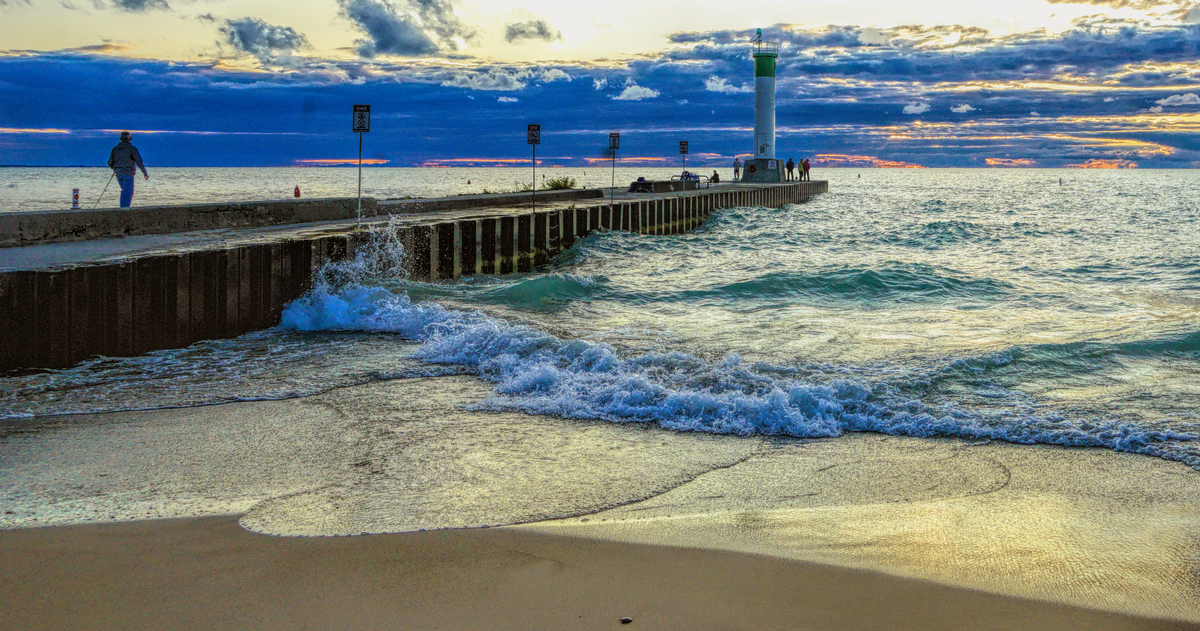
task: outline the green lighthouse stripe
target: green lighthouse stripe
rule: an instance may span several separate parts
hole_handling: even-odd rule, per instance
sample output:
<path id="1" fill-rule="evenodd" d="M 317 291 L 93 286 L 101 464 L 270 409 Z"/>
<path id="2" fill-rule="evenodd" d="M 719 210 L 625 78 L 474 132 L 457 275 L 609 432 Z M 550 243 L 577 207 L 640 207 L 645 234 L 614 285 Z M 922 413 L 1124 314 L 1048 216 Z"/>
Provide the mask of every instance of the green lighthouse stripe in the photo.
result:
<path id="1" fill-rule="evenodd" d="M 776 71 L 776 58 L 774 55 L 768 56 L 759 56 L 755 55 L 755 77 L 775 77 Z"/>

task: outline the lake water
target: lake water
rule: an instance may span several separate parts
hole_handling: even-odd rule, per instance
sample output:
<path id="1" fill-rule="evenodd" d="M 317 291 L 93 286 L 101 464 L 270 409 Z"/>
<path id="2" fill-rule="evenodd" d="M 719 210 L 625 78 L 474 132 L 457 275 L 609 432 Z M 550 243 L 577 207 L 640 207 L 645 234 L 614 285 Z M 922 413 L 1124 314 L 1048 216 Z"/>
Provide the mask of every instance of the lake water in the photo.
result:
<path id="1" fill-rule="evenodd" d="M 448 372 L 476 373 L 495 389 L 476 409 L 507 410 L 622 423 L 643 422 L 677 430 L 738 435 L 834 436 L 859 431 L 1102 447 L 1179 460 L 1200 469 L 1200 173 L 1192 171 L 834 170 L 815 174 L 831 181 L 829 194 L 789 207 L 721 209 L 691 235 L 647 236 L 613 232 L 591 235 L 535 273 L 428 284 L 370 276 L 362 259 L 348 283 L 322 286 L 289 306 L 278 329 L 130 359 L 96 359 L 72 369 L 8 378 L 0 382 L 0 414 L 11 417 L 88 411 L 186 406 L 236 400 L 301 396 L 345 385 Z M 241 198 L 267 198 L 267 181 L 286 193 L 296 181 L 315 195 L 334 194 L 354 172 L 346 169 L 180 169 L 160 169 L 158 183 L 197 181 L 196 201 L 232 191 Z M 508 169 L 370 169 L 368 193 L 382 197 L 442 195 L 510 185 L 522 171 Z M 609 176 L 605 170 L 553 169 L 595 186 Z M 76 176 L 66 169 L 43 177 L 46 191 Z M 48 203 L 45 197 L 27 197 L 17 207 Z M 2 170 L 8 184 L 23 171 Z"/>

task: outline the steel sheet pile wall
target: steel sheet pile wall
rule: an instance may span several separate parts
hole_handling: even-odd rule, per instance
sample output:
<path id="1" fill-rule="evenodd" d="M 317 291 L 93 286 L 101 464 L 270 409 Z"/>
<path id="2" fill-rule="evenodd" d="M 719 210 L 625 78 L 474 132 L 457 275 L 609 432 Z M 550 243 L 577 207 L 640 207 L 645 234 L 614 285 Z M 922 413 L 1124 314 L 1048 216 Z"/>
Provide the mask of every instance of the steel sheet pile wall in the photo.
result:
<path id="1" fill-rule="evenodd" d="M 355 240 L 348 235 L 134 259 L 128 262 L 46 271 L 0 273 L 0 370 L 63 368 L 93 356 L 133 356 L 160 349 L 184 347 L 198 340 L 227 338 L 277 325 L 284 305 L 308 291 L 315 271 L 327 262 L 353 256 Z M 682 233 L 699 226 L 714 209 L 741 206 L 783 206 L 827 191 L 827 183 L 818 181 L 755 189 L 731 189 L 605 205 L 409 226 L 399 232 L 407 254 L 405 270 L 415 280 L 450 280 L 464 275 L 526 272 L 544 263 L 576 241 L 596 230 L 621 230 L 654 236 Z"/>

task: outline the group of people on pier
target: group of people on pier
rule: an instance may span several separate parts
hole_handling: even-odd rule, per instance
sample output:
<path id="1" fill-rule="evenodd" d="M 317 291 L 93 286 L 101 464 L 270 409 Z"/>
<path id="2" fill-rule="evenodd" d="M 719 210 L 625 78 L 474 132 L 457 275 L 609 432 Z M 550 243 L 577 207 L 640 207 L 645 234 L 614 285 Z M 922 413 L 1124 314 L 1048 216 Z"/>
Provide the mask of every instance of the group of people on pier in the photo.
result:
<path id="1" fill-rule="evenodd" d="M 786 174 L 785 181 L 810 181 L 810 163 L 809 159 L 802 159 L 800 163 L 794 162 L 790 157 L 785 165 Z M 736 156 L 733 165 L 733 175 L 734 181 L 738 181 L 744 164 Z"/>
<path id="2" fill-rule="evenodd" d="M 786 172 L 786 181 L 809 181 L 810 163 L 809 159 L 805 158 L 798 164 L 789 159 L 785 166 Z"/>

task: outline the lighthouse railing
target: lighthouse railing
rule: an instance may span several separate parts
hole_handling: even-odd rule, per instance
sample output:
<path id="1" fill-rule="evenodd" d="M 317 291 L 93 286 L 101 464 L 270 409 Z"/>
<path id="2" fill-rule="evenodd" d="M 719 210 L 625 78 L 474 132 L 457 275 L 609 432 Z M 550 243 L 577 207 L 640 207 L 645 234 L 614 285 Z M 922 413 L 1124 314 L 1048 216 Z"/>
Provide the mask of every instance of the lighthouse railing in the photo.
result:
<path id="1" fill-rule="evenodd" d="M 771 55 L 778 56 L 778 43 L 772 42 L 755 42 L 754 49 L 754 55 Z"/>

